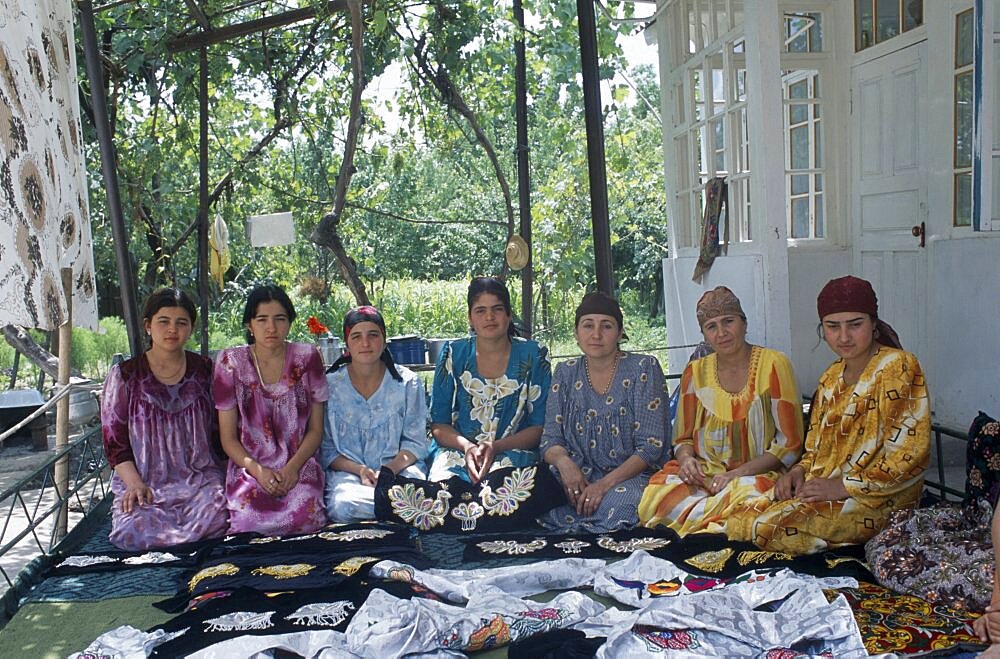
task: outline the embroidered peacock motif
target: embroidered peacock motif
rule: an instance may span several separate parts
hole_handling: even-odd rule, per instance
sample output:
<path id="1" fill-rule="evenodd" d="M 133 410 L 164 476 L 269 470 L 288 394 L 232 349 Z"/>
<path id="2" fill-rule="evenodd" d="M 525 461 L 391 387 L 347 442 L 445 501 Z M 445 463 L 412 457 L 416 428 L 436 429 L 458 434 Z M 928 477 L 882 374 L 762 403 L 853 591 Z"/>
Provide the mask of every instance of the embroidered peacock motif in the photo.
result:
<path id="1" fill-rule="evenodd" d="M 441 488 L 434 499 L 424 496 L 424 487 L 416 487 L 411 482 L 401 486 L 397 484 L 390 488 L 388 495 L 394 512 L 407 523 L 421 530 L 426 531 L 436 526 L 443 525 L 445 516 L 449 509 L 448 501 L 452 496 L 445 488 Z"/>
<path id="2" fill-rule="evenodd" d="M 535 483 L 536 466 L 522 468 L 514 469 L 510 474 L 504 477 L 503 484 L 494 491 L 488 483 L 483 483 L 480 495 L 480 499 L 489 515 L 509 516 L 517 510 L 522 502 L 526 501 L 530 496 Z"/>

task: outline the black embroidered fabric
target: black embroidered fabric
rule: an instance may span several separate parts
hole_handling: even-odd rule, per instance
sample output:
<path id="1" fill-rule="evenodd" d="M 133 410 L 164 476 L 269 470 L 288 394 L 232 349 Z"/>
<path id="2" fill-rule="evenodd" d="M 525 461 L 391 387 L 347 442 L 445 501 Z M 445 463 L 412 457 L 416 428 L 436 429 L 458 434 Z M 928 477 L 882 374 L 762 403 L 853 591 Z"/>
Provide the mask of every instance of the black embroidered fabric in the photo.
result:
<path id="1" fill-rule="evenodd" d="M 418 550 L 411 530 L 394 524 L 378 523 L 363 523 L 344 525 L 329 525 L 315 533 L 283 537 L 263 537 L 250 534 L 229 537 L 212 549 L 211 556 L 185 575 L 181 589 L 174 597 L 155 604 L 166 612 L 183 610 L 189 602 L 211 592 L 248 588 L 260 591 L 285 591 L 301 589 L 329 589 L 338 587 L 351 577 L 378 561 L 390 559 L 422 569 L 432 566 L 432 562 Z"/>
<path id="2" fill-rule="evenodd" d="M 375 514 L 377 519 L 405 524 L 424 532 L 441 532 L 457 534 L 489 533 L 537 528 L 536 518 L 556 507 L 566 503 L 565 492 L 545 464 L 537 464 L 527 467 L 507 467 L 490 472 L 479 484 L 472 484 L 457 477 L 438 482 L 399 476 L 383 466 L 375 490 Z"/>
<path id="3" fill-rule="evenodd" d="M 729 541 L 723 534 L 695 534 L 680 538 L 669 529 L 638 529 L 593 535 L 583 534 L 549 535 L 523 533 L 481 536 L 461 539 L 466 546 L 463 555 L 465 561 L 480 561 L 510 556 L 529 557 L 533 559 L 626 557 L 636 550 L 643 549 L 652 556 L 670 561 L 686 571 L 699 575 L 727 579 L 735 577 L 750 570 L 775 570 L 784 568 L 815 576 L 836 576 L 853 577 L 860 581 L 875 582 L 865 560 L 864 547 L 860 545 L 840 548 L 820 554 L 805 556 L 793 556 L 777 552 L 765 552 L 750 543 Z"/>

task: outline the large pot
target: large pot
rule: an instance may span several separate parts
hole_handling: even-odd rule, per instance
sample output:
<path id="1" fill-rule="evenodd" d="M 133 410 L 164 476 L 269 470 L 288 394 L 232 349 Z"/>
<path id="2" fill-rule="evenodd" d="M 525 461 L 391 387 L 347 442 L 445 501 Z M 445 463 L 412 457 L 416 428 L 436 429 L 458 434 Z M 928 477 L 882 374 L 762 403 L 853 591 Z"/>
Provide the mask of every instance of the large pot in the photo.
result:
<path id="1" fill-rule="evenodd" d="M 427 339 L 428 355 L 428 361 L 432 364 L 436 364 L 445 344 L 454 339 L 448 338 L 439 338 L 437 339 Z"/>

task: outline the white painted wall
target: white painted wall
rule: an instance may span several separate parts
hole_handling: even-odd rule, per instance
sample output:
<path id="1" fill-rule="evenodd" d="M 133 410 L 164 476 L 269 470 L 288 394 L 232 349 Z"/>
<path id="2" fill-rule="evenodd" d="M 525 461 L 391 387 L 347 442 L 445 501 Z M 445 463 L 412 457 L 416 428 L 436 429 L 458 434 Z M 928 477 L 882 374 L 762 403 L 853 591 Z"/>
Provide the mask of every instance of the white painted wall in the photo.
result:
<path id="1" fill-rule="evenodd" d="M 967 429 L 977 411 L 981 410 L 996 418 L 1000 416 L 1000 292 L 1000 238 L 994 231 L 967 239 L 942 240 L 929 245 L 931 268 L 928 323 L 930 352 L 926 355 L 917 355 L 926 372 L 936 422 Z M 905 348 L 905 337 L 901 337 Z"/>
<path id="2" fill-rule="evenodd" d="M 816 330 L 819 320 L 817 315 L 816 300 L 819 292 L 830 279 L 850 274 L 852 254 L 851 248 L 831 248 L 823 250 L 790 249 L 789 253 L 791 338 L 791 350 L 789 356 L 793 364 L 800 389 L 804 395 L 811 395 L 821 374 L 836 357 L 825 342 L 820 341 Z"/>

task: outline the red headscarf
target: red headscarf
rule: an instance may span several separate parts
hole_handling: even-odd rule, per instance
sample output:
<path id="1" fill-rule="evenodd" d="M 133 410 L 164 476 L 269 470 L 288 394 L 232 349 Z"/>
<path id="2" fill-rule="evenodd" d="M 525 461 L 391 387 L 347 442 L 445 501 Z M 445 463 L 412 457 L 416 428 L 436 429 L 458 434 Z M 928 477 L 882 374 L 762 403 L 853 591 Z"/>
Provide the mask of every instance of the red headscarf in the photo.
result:
<path id="1" fill-rule="evenodd" d="M 856 312 L 870 315 L 875 325 L 875 340 L 885 346 L 901 349 L 902 347 L 897 334 L 891 326 L 878 318 L 878 306 L 877 297 L 870 283 L 863 279 L 848 275 L 829 281 L 820 292 L 817 301 L 817 307 L 820 320 L 831 314 L 843 312 Z"/>

